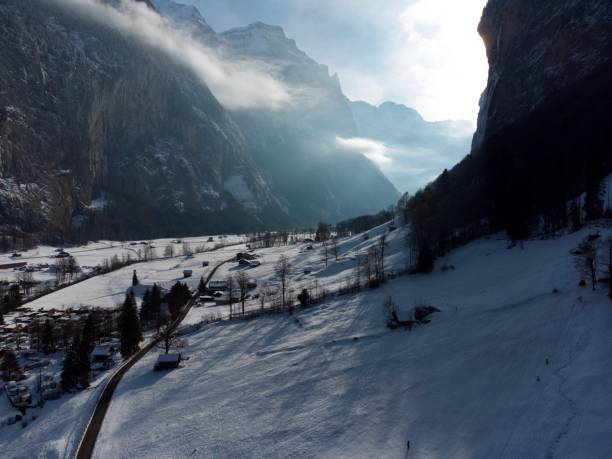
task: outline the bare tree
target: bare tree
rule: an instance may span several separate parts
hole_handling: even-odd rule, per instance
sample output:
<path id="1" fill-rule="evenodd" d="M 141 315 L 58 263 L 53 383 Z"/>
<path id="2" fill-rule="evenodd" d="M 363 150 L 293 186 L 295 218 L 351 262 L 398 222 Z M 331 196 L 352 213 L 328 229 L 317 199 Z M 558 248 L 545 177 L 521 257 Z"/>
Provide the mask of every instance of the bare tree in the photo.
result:
<path id="1" fill-rule="evenodd" d="M 67 281 L 68 273 L 71 269 L 69 259 L 73 257 L 68 257 L 66 258 L 59 258 L 55 263 L 55 269 L 56 281 L 57 285 L 60 285 Z"/>
<path id="2" fill-rule="evenodd" d="M 245 314 L 245 303 L 246 297 L 248 293 L 248 280 L 249 280 L 247 275 L 244 271 L 240 271 L 236 276 L 236 281 L 240 294 L 240 299 L 242 312 L 242 316 L 246 315 Z"/>
<path id="3" fill-rule="evenodd" d="M 165 248 L 164 251 L 164 255 L 166 258 L 170 258 L 174 257 L 174 247 L 173 243 L 169 243 Z"/>
<path id="4" fill-rule="evenodd" d="M 30 295 L 35 284 L 33 273 L 29 271 L 18 272 L 16 279 L 23 291 L 24 295 Z"/>
<path id="5" fill-rule="evenodd" d="M 337 237 L 333 237 L 331 241 L 332 247 L 332 252 L 336 261 L 338 260 L 339 250 L 338 246 L 338 242 Z"/>
<path id="6" fill-rule="evenodd" d="M 263 312 L 265 307 L 265 302 L 269 295 L 269 288 L 267 285 L 260 288 L 259 291 L 260 311 Z"/>
<path id="7" fill-rule="evenodd" d="M 168 316 L 165 316 L 165 320 L 163 320 L 157 332 L 156 338 L 167 355 L 173 346 L 177 345 L 179 341 L 178 337 L 178 333 L 174 327 L 172 322 Z"/>
<path id="8" fill-rule="evenodd" d="M 150 241 L 145 245 L 143 254 L 145 262 L 146 261 L 152 260 L 157 257 L 156 256 L 155 250 L 152 241 Z"/>
<path id="9" fill-rule="evenodd" d="M 73 278 L 79 273 L 81 269 L 76 260 L 73 256 L 70 256 L 66 258 L 67 262 L 66 264 L 69 281 L 72 282 Z"/>
<path id="10" fill-rule="evenodd" d="M 595 291 L 597 283 L 597 266 L 598 258 L 597 253 L 598 253 L 596 241 L 587 240 L 580 244 L 579 249 L 579 254 L 576 260 L 576 265 L 582 276 L 589 277 L 592 285 L 592 290 Z"/>
<path id="11" fill-rule="evenodd" d="M 233 307 L 236 290 L 236 281 L 233 275 L 230 274 L 226 279 L 228 299 L 230 310 L 230 320 L 233 316 Z"/>
<path id="12" fill-rule="evenodd" d="M 385 270 L 384 261 L 386 241 L 386 236 L 384 233 L 380 238 L 378 247 L 379 257 L 380 268 L 379 271 L 380 275 L 379 280 L 382 282 L 386 281 L 385 280 Z"/>
<path id="13" fill-rule="evenodd" d="M 182 248 L 183 256 L 189 256 L 193 255 L 193 252 L 190 245 L 187 241 L 184 241 L 182 244 Z"/>
<path id="14" fill-rule="evenodd" d="M 268 302 L 272 299 L 273 299 L 276 293 L 270 285 L 266 283 L 266 285 L 265 283 L 261 289 L 260 287 L 260 303 L 262 313 L 264 311 L 266 302 Z"/>
<path id="15" fill-rule="evenodd" d="M 365 283 L 366 287 L 371 282 L 372 274 L 372 269 L 370 257 L 370 253 L 368 252 L 363 256 L 361 260 L 363 272 L 365 277 Z"/>
<path id="16" fill-rule="evenodd" d="M 281 287 L 281 296 L 282 300 L 281 304 L 281 308 L 284 308 L 286 305 L 286 295 L 288 284 L 288 277 L 290 272 L 291 266 L 289 260 L 287 256 L 283 254 L 280 256 L 275 265 L 275 273 L 279 280 Z"/>
<path id="17" fill-rule="evenodd" d="M 328 244 L 327 240 L 323 240 L 322 244 L 323 248 L 323 258 L 326 268 L 328 265 L 329 253 L 328 248 Z"/>

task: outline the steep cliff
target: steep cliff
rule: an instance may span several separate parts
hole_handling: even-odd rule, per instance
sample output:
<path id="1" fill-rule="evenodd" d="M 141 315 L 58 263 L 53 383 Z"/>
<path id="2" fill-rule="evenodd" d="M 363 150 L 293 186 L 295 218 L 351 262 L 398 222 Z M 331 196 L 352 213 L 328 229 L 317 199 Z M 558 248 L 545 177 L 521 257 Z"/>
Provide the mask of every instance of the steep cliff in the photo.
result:
<path id="1" fill-rule="evenodd" d="M 488 0 L 479 29 L 485 42 L 490 63 L 489 84 L 482 98 L 478 130 L 474 138 L 472 153 L 448 173 L 443 175 L 410 202 L 410 212 L 424 248 L 429 244 L 440 252 L 483 234 L 505 230 L 512 239 L 528 237 L 536 229 L 544 229 L 552 233 L 567 228 L 570 220 L 568 202 L 574 199 L 575 209 L 582 208 L 572 213 L 573 225 L 582 217 L 597 219 L 607 207 L 612 213 L 611 202 L 602 202 L 605 177 L 612 172 L 612 145 L 609 134 L 612 130 L 610 82 L 612 78 L 612 5 L 609 0 L 547 0 L 535 2 L 524 0 Z M 574 198 L 589 192 L 589 205 Z"/>
<path id="2" fill-rule="evenodd" d="M 88 234 L 121 236 L 195 233 L 207 230 L 244 229 L 281 222 L 285 218 L 256 166 L 250 158 L 240 130 L 209 90 L 182 68 L 115 31 L 48 2 L 32 0 L 5 0 L 0 5 L 0 84 L 0 223 L 17 225 L 28 231 L 64 236 L 89 226 Z"/>
<path id="3" fill-rule="evenodd" d="M 612 2 L 605 0 L 549 0 L 536 2 L 529 0 L 489 0 L 479 26 L 479 31 L 485 43 L 490 67 L 487 87 L 481 98 L 477 132 L 474 137 L 473 148 L 480 149 L 486 139 L 538 108 L 553 94 L 587 77 L 600 66 L 612 59 Z"/>
<path id="4" fill-rule="evenodd" d="M 139 237 L 201 233 L 207 231 L 242 231 L 329 221 L 377 210 L 392 203 L 398 194 L 377 167 L 362 155 L 347 154 L 334 150 L 335 135 L 353 135 L 355 130 L 350 111 L 337 79 L 298 49 L 280 28 L 257 24 L 221 35 L 214 32 L 195 8 L 166 0 L 144 1 L 175 26 L 224 56 L 238 56 L 256 61 L 291 87 L 293 104 L 277 110 L 228 111 L 192 71 L 116 29 L 86 17 L 73 10 L 45 0 L 7 0 L 0 3 L 0 125 L 0 230 L 15 227 L 52 238 L 71 237 Z M 118 0 L 104 0 L 113 6 Z"/>

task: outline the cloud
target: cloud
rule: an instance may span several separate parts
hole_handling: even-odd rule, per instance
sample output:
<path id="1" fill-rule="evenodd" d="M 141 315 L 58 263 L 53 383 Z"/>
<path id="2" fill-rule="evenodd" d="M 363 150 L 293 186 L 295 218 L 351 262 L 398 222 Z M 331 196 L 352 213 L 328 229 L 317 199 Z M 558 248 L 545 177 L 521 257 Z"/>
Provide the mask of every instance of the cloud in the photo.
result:
<path id="1" fill-rule="evenodd" d="M 384 143 L 372 139 L 362 138 L 348 138 L 336 137 L 336 142 L 338 147 L 343 150 L 362 154 L 380 166 L 391 163 L 393 161 L 387 156 L 390 150 Z"/>
<path id="2" fill-rule="evenodd" d="M 206 47 L 173 28 L 162 18 L 143 3 L 126 0 L 119 0 L 117 7 L 112 7 L 97 0 L 51 0 L 57 3 L 87 16 L 96 21 L 113 27 L 125 35 L 132 37 L 142 43 L 163 53 L 175 62 L 190 70 L 201 82 L 207 85 L 222 105 L 231 110 L 239 110 L 259 108 L 270 109 L 279 109 L 292 101 L 292 89 L 274 77 L 274 68 L 260 62 L 235 58 L 223 55 L 218 51 Z"/>
<path id="3" fill-rule="evenodd" d="M 426 185 L 436 178 L 445 169 L 461 160 L 469 144 L 469 138 L 459 138 L 455 140 L 448 137 L 445 142 L 441 141 L 436 142 L 436 146 L 426 146 L 415 144 L 390 145 L 377 140 L 366 138 L 348 138 L 336 137 L 336 147 L 350 153 L 364 155 L 374 162 L 396 187 L 399 191 L 412 193 Z"/>
<path id="4" fill-rule="evenodd" d="M 400 81 L 412 90 L 410 95 L 414 104 L 427 119 L 469 119 L 474 120 L 478 112 L 479 97 L 486 84 L 488 66 L 484 44 L 477 33 L 477 28 L 486 0 L 418 0 L 404 9 L 399 19 L 400 33 L 397 48 L 388 56 L 389 64 L 395 71 L 391 79 L 396 88 Z"/>
<path id="5" fill-rule="evenodd" d="M 460 119 L 471 121 L 473 132 L 478 111 L 479 98 L 486 85 L 488 70 L 485 47 L 477 32 L 477 28 L 486 0 L 415 0 L 401 4 L 392 3 L 394 18 L 389 18 L 387 12 L 374 13 L 371 20 L 384 23 L 387 29 L 382 31 L 370 23 L 364 25 L 362 30 L 369 30 L 378 48 L 373 52 L 366 47 L 361 50 L 355 49 L 351 56 L 355 62 L 343 61 L 329 62 L 330 66 L 339 72 L 342 85 L 349 98 L 356 100 L 365 100 L 376 105 L 388 100 L 399 102 L 416 109 L 429 121 Z M 329 37 L 321 37 L 329 42 Z"/>
<path id="6" fill-rule="evenodd" d="M 427 120 L 465 119 L 471 121 L 474 130 L 480 95 L 485 88 L 488 70 L 485 49 L 476 28 L 487 0 L 386 0 L 382 3 L 369 0 L 188 0 L 181 0 L 198 5 L 211 24 L 219 29 L 240 26 L 250 22 L 262 21 L 283 26 L 291 38 L 295 38 L 300 47 L 318 61 L 329 66 L 332 72 L 338 72 L 345 93 L 351 100 L 364 100 L 376 105 L 388 100 L 398 102 L 417 109 Z"/>

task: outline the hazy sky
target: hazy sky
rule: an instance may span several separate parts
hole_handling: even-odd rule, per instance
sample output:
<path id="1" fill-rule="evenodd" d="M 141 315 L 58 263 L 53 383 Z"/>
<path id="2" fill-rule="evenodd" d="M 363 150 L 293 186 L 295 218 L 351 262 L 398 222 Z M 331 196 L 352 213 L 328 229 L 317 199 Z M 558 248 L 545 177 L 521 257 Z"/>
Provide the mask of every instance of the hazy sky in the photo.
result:
<path id="1" fill-rule="evenodd" d="M 475 120 L 478 109 L 478 99 L 486 84 L 487 66 L 484 46 L 476 30 L 486 0 L 386 0 L 382 1 L 362 0 L 177 0 L 196 5 L 213 28 L 219 31 L 257 21 L 283 26 L 288 36 L 295 39 L 300 47 L 318 61 L 328 65 L 331 71 L 339 74 L 345 92 L 349 98 L 377 104 L 389 99 L 416 108 L 427 120 L 458 119 Z"/>

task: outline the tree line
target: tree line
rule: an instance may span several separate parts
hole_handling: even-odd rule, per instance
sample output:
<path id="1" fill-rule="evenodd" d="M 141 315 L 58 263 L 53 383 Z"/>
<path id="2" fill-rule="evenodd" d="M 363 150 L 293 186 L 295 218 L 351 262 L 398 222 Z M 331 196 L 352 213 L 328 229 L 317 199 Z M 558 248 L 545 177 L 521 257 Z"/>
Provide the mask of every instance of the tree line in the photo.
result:
<path id="1" fill-rule="evenodd" d="M 605 179 L 612 171 L 611 147 L 608 135 L 612 128 L 612 120 L 608 115 L 612 95 L 608 89 L 609 73 L 612 69 L 612 64 L 607 64 L 587 79 L 573 85 L 551 97 L 530 114 L 488 138 L 480 149 L 474 151 L 451 170 L 446 170 L 433 182 L 410 197 L 405 196 L 398 204 L 399 212 L 412 229 L 409 244 L 417 271 L 424 272 L 431 271 L 435 257 L 483 235 L 503 231 L 513 240 L 526 238 L 536 230 L 552 232 L 567 228 L 578 229 L 587 221 L 611 215 L 609 199 L 603 195 Z"/>

